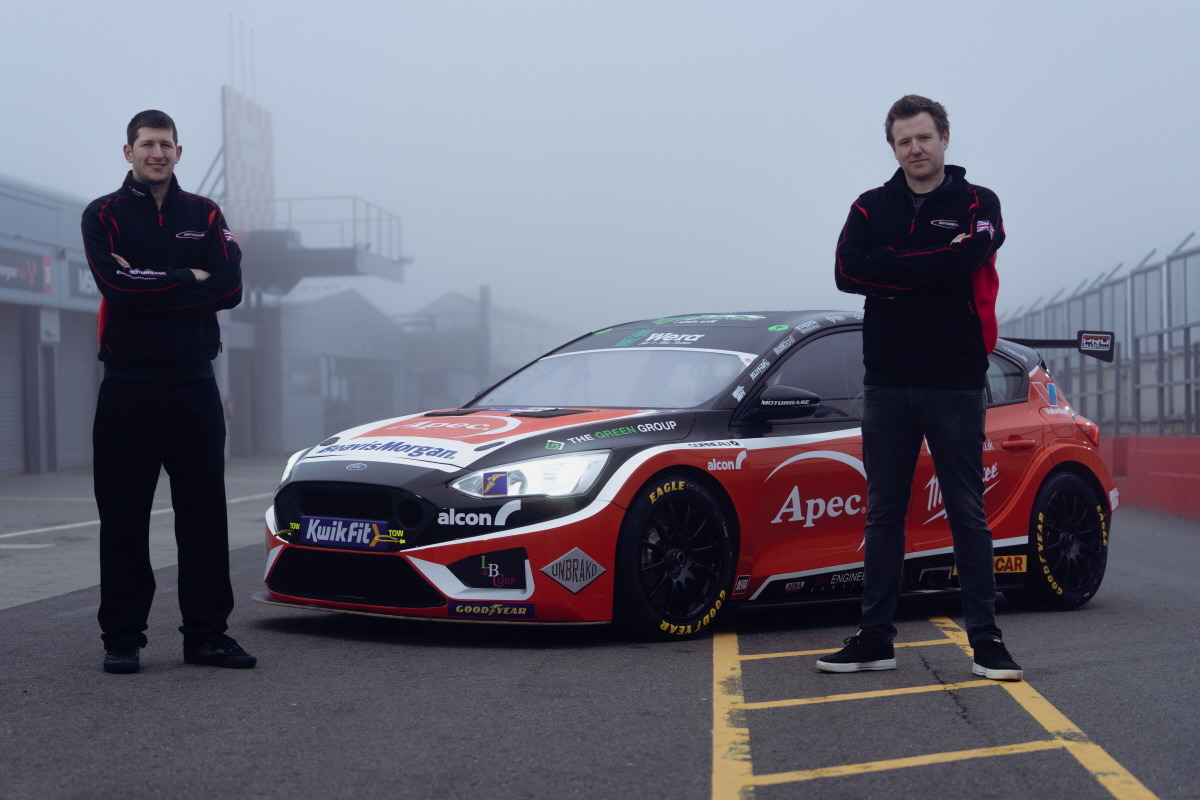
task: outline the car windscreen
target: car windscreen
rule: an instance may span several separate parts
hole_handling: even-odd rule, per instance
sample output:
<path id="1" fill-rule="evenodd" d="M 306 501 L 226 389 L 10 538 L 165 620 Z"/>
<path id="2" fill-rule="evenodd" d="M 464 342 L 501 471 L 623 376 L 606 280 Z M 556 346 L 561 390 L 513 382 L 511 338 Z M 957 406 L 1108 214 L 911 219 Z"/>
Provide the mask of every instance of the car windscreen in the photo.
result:
<path id="1" fill-rule="evenodd" d="M 544 358 L 516 373 L 475 401 L 472 406 L 515 406 L 665 408 L 687 408 L 701 405 L 723 391 L 755 358 L 751 354 L 726 351 L 657 348 L 652 350 L 632 350 L 615 348 L 552 355 Z"/>

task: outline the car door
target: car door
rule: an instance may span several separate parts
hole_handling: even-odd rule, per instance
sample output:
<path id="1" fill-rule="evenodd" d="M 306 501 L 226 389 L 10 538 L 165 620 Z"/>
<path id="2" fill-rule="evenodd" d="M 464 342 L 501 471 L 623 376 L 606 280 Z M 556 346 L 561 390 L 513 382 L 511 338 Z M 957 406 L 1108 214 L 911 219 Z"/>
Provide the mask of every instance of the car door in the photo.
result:
<path id="1" fill-rule="evenodd" d="M 988 398 L 983 456 L 985 509 L 989 521 L 993 520 L 1006 506 L 1026 469 L 1030 466 L 1033 454 L 1042 446 L 1043 434 L 1040 421 L 1028 412 L 1028 378 L 1024 367 L 1002 355 L 994 353 L 990 356 L 986 382 Z M 916 470 L 907 528 L 909 552 L 921 552 L 952 547 L 952 537 L 938 480 L 927 445 L 923 442 Z"/>
<path id="2" fill-rule="evenodd" d="M 756 502 L 755 535 L 758 542 L 754 567 L 757 575 L 861 567 L 861 548 L 866 507 L 866 485 L 860 431 L 863 389 L 861 330 L 836 331 L 806 342 L 763 378 L 764 386 L 784 385 L 815 392 L 822 403 L 813 417 L 770 426 L 760 437 L 746 439 Z M 789 590 L 809 594 L 814 588 L 803 580 L 793 580 Z M 861 578 L 857 586 L 845 585 L 846 590 L 861 588 Z"/>

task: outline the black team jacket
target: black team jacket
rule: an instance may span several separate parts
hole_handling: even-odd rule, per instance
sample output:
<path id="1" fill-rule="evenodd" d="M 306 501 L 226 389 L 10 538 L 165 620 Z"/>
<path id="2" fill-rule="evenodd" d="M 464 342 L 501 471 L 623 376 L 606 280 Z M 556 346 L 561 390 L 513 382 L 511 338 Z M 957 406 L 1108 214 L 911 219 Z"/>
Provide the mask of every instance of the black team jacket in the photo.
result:
<path id="1" fill-rule="evenodd" d="M 837 244 L 835 264 L 836 285 L 841 291 L 865 295 L 864 330 L 865 384 L 964 389 L 983 389 L 989 356 L 997 340 L 995 304 L 999 283 L 995 267 L 996 252 L 1005 239 L 999 200 L 992 191 L 966 182 L 964 168 L 947 165 L 948 182 L 926 195 L 918 210 L 901 169 L 882 187 L 865 192 L 854 202 Z M 954 245 L 951 240 L 964 232 L 968 238 Z"/>
<path id="2" fill-rule="evenodd" d="M 217 205 L 207 198 L 183 192 L 174 176 L 160 210 L 148 186 L 135 180 L 130 171 L 121 189 L 91 202 L 82 216 L 82 232 L 87 259 L 102 297 L 98 318 L 100 360 L 104 362 L 106 378 L 169 383 L 181 383 L 213 377 L 212 362 L 222 348 L 216 311 L 236 307 L 242 298 L 241 252 Z M 200 269 L 211 273 L 209 278 L 199 283 L 191 269 Z M 120 255 L 130 266 L 124 268 L 113 256 Z"/>

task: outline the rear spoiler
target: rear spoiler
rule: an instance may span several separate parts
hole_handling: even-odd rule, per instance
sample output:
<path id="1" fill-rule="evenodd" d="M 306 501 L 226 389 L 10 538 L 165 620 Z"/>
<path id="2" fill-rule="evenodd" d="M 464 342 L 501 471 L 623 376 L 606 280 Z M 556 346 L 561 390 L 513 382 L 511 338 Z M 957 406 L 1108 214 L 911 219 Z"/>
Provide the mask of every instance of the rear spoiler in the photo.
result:
<path id="1" fill-rule="evenodd" d="M 1090 331 L 1080 330 L 1075 339 L 1034 339 L 1003 337 L 1008 341 L 1035 349 L 1075 349 L 1082 354 L 1110 363 L 1114 360 L 1115 352 L 1115 334 L 1110 331 Z"/>

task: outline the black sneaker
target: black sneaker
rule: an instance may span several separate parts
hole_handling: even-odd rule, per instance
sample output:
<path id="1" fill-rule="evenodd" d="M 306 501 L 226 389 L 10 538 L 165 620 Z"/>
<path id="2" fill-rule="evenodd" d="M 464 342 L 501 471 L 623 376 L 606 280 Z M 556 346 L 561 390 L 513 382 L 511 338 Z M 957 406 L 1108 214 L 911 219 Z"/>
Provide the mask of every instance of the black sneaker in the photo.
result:
<path id="1" fill-rule="evenodd" d="M 135 644 L 119 644 L 106 649 L 106 653 L 103 664 L 104 671 L 111 673 L 124 674 L 140 672 L 140 651 L 141 647 Z"/>
<path id="2" fill-rule="evenodd" d="M 1023 679 L 1023 669 L 1014 661 L 1001 640 L 993 640 L 982 640 L 974 645 L 974 656 L 972 670 L 973 674 L 996 680 L 1018 681 Z"/>
<path id="3" fill-rule="evenodd" d="M 866 636 L 860 633 L 844 639 L 845 647 L 836 653 L 822 657 L 816 663 L 818 670 L 829 672 L 851 672 L 877 670 L 888 670 L 896 668 L 893 644 L 882 639 Z"/>
<path id="4" fill-rule="evenodd" d="M 257 659 L 242 649 L 232 637 L 222 634 L 209 637 L 197 645 L 184 645 L 184 663 L 231 668 L 251 668 L 256 665 Z"/>

